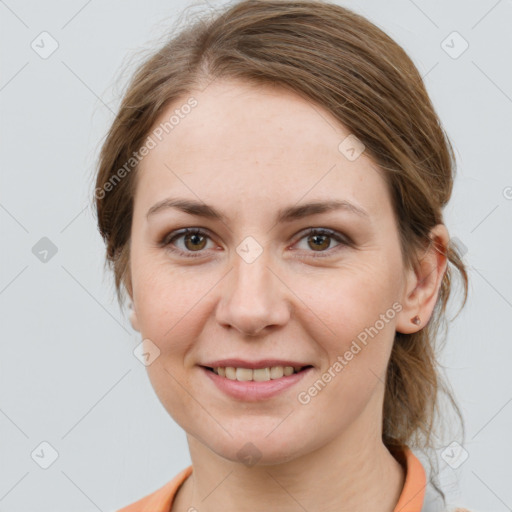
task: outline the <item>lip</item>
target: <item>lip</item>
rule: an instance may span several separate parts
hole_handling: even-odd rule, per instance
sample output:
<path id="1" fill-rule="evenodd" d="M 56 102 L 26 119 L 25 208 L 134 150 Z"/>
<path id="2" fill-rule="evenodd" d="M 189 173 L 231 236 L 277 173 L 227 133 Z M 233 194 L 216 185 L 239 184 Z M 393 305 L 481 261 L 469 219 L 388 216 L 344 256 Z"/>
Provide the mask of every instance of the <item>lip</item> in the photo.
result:
<path id="1" fill-rule="evenodd" d="M 200 366 L 201 371 L 216 385 L 219 390 L 231 397 L 238 400 L 255 402 L 265 400 L 273 397 L 283 392 L 296 384 L 314 368 L 311 365 L 298 373 L 267 381 L 241 381 L 233 380 L 220 376 L 203 366 Z M 285 366 L 294 366 L 288 364 Z M 218 366 L 223 366 L 224 363 Z"/>
<path id="2" fill-rule="evenodd" d="M 202 363 L 201 366 L 205 366 L 213 368 L 220 367 L 229 367 L 253 369 L 258 369 L 275 366 L 286 366 L 299 367 L 310 366 L 310 364 L 306 363 L 288 360 L 268 359 L 264 359 L 256 361 L 249 361 L 236 358 L 226 359 Z"/>

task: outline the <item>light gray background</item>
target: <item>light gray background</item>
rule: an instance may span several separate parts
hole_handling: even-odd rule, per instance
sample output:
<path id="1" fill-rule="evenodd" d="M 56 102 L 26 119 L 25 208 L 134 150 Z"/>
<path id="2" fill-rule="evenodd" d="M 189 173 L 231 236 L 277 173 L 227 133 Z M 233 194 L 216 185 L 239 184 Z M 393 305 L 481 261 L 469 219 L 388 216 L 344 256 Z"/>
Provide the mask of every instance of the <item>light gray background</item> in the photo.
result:
<path id="1" fill-rule="evenodd" d="M 0 0 L 0 112 L 1 176 L 0 199 L 1 247 L 0 275 L 1 352 L 0 359 L 0 511 L 110 511 L 135 500 L 161 486 L 190 463 L 185 434 L 164 411 L 150 385 L 143 365 L 131 353 L 140 340 L 115 303 L 111 278 L 103 272 L 103 246 L 89 207 L 93 173 L 100 145 L 120 98 L 119 72 L 142 49 L 151 47 L 189 2 L 175 0 L 41 1 Z M 442 477 L 451 501 L 482 511 L 512 511 L 512 440 L 512 338 L 509 331 L 512 309 L 511 237 L 512 205 L 511 137 L 512 133 L 512 1 L 359 0 L 338 2 L 367 16 L 404 47 L 421 71 L 434 104 L 455 147 L 458 160 L 458 175 L 452 201 L 445 214 L 448 229 L 469 248 L 464 258 L 470 269 L 470 300 L 464 312 L 452 324 L 443 362 L 466 419 L 468 459 L 456 470 L 439 458 Z M 48 59 L 42 59 L 30 46 L 43 30 L 49 32 L 60 46 Z M 454 59 L 440 45 L 455 30 L 470 44 L 468 50 Z M 45 263 L 39 260 L 31 250 L 42 237 L 48 237 L 59 251 Z M 30 457 L 35 448 L 40 462 L 51 453 L 39 444 L 45 440 L 59 452 L 57 461 L 44 470 Z M 462 41 L 449 42 L 457 51 Z"/>

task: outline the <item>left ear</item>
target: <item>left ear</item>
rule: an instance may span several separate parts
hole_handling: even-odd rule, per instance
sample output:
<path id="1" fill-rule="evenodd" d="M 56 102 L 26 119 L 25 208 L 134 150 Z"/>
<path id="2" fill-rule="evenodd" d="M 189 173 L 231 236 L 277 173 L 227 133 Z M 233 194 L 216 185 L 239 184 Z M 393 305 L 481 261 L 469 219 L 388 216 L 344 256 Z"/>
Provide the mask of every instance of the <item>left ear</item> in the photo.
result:
<path id="1" fill-rule="evenodd" d="M 431 230 L 430 235 L 431 242 L 425 251 L 420 252 L 418 266 L 414 269 L 407 270 L 405 285 L 401 301 L 402 309 L 397 317 L 396 328 L 398 332 L 408 334 L 418 331 L 428 323 L 438 298 L 440 287 L 447 268 L 447 253 L 449 241 L 449 234 L 444 224 L 438 224 Z M 412 319 L 419 316 L 419 323 L 414 323 Z"/>

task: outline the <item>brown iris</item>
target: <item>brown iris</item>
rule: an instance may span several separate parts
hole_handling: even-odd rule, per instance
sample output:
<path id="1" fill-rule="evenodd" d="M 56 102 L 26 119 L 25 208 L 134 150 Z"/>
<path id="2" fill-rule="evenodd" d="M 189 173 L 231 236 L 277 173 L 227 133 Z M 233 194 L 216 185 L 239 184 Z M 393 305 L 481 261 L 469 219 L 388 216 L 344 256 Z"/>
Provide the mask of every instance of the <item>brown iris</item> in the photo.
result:
<path id="1" fill-rule="evenodd" d="M 184 242 L 187 249 L 194 251 L 203 249 L 206 244 L 206 237 L 197 233 L 187 233 L 184 238 Z M 192 244 L 189 248 L 188 242 L 191 240 Z"/>
<path id="2" fill-rule="evenodd" d="M 318 249 L 323 250 L 321 249 L 326 249 L 329 247 L 330 243 L 330 237 L 327 235 L 319 234 L 315 234 L 317 235 L 311 235 L 308 239 L 308 243 L 312 249 L 316 250 Z M 320 245 L 318 245 L 312 246 L 309 242 L 310 240 L 314 240 L 315 245 L 318 241 L 318 240 L 323 238 L 323 242 L 320 247 Z"/>

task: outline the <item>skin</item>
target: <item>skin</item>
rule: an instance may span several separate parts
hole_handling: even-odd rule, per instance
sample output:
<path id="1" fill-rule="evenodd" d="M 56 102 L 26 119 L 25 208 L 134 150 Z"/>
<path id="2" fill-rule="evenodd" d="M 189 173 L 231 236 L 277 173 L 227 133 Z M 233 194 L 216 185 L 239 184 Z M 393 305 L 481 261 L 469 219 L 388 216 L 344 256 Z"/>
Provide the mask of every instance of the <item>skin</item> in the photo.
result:
<path id="1" fill-rule="evenodd" d="M 131 295 L 133 303 L 132 326 L 159 347 L 160 355 L 146 368 L 153 387 L 165 409 L 186 432 L 194 471 L 178 492 L 172 511 L 183 512 L 194 506 L 199 512 L 226 511 L 310 510 L 337 511 L 393 511 L 404 485 L 404 470 L 382 443 L 382 410 L 385 373 L 396 331 L 407 333 L 420 329 L 430 318 L 446 266 L 446 258 L 434 250 L 425 251 L 417 270 L 404 268 L 390 196 L 381 172 L 364 152 L 352 162 L 337 147 L 349 133 L 326 110 L 289 91 L 270 86 L 260 87 L 236 81 L 218 80 L 192 95 L 199 103 L 143 160 L 138 170 L 130 246 Z M 217 390 L 198 364 L 227 357 L 293 359 L 313 365 L 314 369 L 297 385 L 264 402 L 237 401 Z M 297 393 L 308 389 L 348 348 L 357 335 L 377 321 L 397 301 L 402 308 L 307 406 L 297 401 Z M 330 199 L 348 200 L 368 212 L 366 218 L 345 210 L 334 210 L 279 224 L 274 221 L 278 210 L 287 206 Z M 150 207 L 169 197 L 199 200 L 223 212 L 225 222 L 192 215 L 170 207 L 146 217 Z M 186 227 L 200 227 L 209 232 L 205 239 L 188 240 L 184 235 L 172 242 L 180 254 L 158 244 L 165 236 Z M 252 236 L 264 250 L 256 260 L 248 264 L 235 250 L 246 236 Z M 353 242 L 345 245 L 331 237 L 316 239 L 303 233 L 307 227 L 330 228 Z M 257 448 L 260 458 L 254 466 L 245 466 L 236 453 L 249 441 Z M 431 235 L 446 247 L 449 236 L 444 225 L 437 225 Z M 168 107 L 156 124 L 169 118 L 174 110 L 185 103 L 188 96 Z M 417 314 L 423 320 L 420 327 L 410 321 Z"/>

